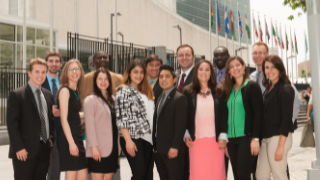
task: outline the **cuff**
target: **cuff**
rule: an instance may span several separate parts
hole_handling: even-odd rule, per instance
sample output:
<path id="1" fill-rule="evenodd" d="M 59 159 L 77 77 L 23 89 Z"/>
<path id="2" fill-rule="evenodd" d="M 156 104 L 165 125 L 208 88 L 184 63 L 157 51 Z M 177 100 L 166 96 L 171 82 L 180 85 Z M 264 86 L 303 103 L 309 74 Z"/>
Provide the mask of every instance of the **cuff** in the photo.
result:
<path id="1" fill-rule="evenodd" d="M 222 139 L 227 141 L 228 143 L 228 137 L 227 133 L 220 133 L 219 137 L 218 138 L 218 139 Z"/>
<path id="2" fill-rule="evenodd" d="M 187 129 L 184 135 L 183 141 L 185 142 L 185 138 L 187 137 L 191 137 L 191 136 L 188 130 Z"/>

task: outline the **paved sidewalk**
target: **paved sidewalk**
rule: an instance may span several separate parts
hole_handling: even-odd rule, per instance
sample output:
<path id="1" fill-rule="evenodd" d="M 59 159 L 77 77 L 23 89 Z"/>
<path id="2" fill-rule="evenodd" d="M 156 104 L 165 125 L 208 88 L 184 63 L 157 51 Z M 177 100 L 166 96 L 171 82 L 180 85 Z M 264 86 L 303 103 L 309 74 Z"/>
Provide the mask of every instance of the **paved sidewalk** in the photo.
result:
<path id="1" fill-rule="evenodd" d="M 307 170 L 311 165 L 311 161 L 316 158 L 315 148 L 303 148 L 299 147 L 302 132 L 303 128 L 299 127 L 293 135 L 293 146 L 289 153 L 289 168 L 290 172 L 291 180 L 307 180 Z M 8 159 L 8 153 L 9 145 L 4 145 L 0 147 L 0 180 L 13 180 L 13 172 L 12 163 L 11 159 Z M 120 159 L 121 176 L 122 180 L 130 180 L 131 175 L 131 171 L 128 163 L 125 157 Z M 233 180 L 232 170 L 230 165 L 229 167 L 228 180 Z M 156 168 L 154 168 L 154 180 L 160 180 Z M 65 179 L 64 178 L 64 173 L 61 174 L 61 180 Z"/>

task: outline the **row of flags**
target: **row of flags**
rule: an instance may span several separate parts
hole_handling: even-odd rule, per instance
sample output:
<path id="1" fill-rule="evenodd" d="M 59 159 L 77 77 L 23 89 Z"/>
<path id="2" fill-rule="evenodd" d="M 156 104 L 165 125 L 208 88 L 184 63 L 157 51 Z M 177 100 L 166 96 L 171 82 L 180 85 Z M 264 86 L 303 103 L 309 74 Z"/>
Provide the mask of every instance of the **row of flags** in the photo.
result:
<path id="1" fill-rule="evenodd" d="M 271 20 L 271 27 L 272 33 L 274 40 L 275 45 L 280 47 L 282 49 L 286 48 L 287 52 L 289 48 L 289 41 L 288 36 L 286 30 L 285 31 L 285 36 L 286 40 L 287 41 L 283 42 L 282 38 L 281 29 L 281 24 L 280 27 L 280 34 L 278 31 L 277 25 L 276 23 L 274 27 L 273 24 Z M 227 6 L 225 1 L 224 8 L 224 29 L 226 34 L 232 33 L 230 34 L 234 37 L 234 33 L 233 12 L 231 6 L 230 9 L 230 18 L 229 20 L 228 13 L 229 15 Z M 259 29 L 257 29 L 256 22 L 254 16 L 253 17 L 253 22 L 254 34 L 255 36 L 258 40 L 263 42 L 263 31 L 260 20 L 259 15 L 258 16 L 258 23 Z M 297 53 L 298 55 L 298 48 L 296 36 L 295 31 L 294 33 L 294 43 L 291 36 L 291 47 L 292 51 Z M 221 23 L 220 21 L 218 1 L 216 1 L 216 14 L 217 18 L 218 30 L 219 32 L 221 29 Z M 245 13 L 245 21 L 246 25 L 245 28 L 247 33 L 247 37 L 250 39 L 251 38 L 251 34 L 246 11 Z M 239 35 L 241 38 L 243 33 L 242 29 L 242 25 L 240 12 L 238 9 L 238 19 Z M 269 43 L 270 39 L 270 35 L 269 30 L 266 19 L 265 20 L 265 33 L 267 39 L 264 41 Z M 213 18 L 212 3 L 211 6 L 211 26 L 213 29 Z M 308 52 L 308 43 L 306 35 L 305 36 L 305 42 L 306 52 Z M 286 43 L 286 47 L 285 44 L 283 43 Z"/>

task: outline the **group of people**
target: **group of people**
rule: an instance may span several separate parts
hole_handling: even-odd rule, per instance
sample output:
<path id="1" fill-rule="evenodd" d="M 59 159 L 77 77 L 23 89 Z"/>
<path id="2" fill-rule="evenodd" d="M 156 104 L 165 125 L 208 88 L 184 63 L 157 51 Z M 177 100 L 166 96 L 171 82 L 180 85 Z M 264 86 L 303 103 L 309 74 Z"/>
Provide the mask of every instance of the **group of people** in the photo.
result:
<path id="1" fill-rule="evenodd" d="M 252 57 L 258 69 L 250 75 L 243 59 L 238 56 L 230 56 L 226 47 L 218 47 L 213 51 L 216 69 L 209 60 L 201 59 L 195 64 L 194 49 L 185 43 L 177 48 L 177 60 L 181 69 L 179 76 L 170 65 L 164 64 L 158 55 L 150 55 L 143 61 L 136 59 L 129 63 L 123 77 L 108 70 L 109 59 L 106 52 L 98 51 L 92 56 L 96 70 L 85 75 L 80 62 L 74 59 L 67 61 L 59 75 L 59 70 L 62 66 L 62 58 L 58 52 L 49 52 L 44 60 L 37 58 L 30 61 L 28 70 L 29 80 L 27 85 L 10 92 L 7 108 L 7 120 L 10 143 L 9 157 L 12 158 L 15 179 L 59 179 L 61 170 L 65 172 L 65 179 L 88 179 L 88 172 L 91 179 L 104 180 L 119 179 L 119 155 L 122 150 L 128 160 L 132 173 L 132 180 L 152 180 L 154 161 L 161 180 L 195 180 L 204 179 L 225 180 L 227 175 L 228 159 L 230 160 L 235 180 L 250 180 L 252 172 L 254 179 L 262 180 L 271 178 L 271 173 L 274 179 L 287 179 L 287 155 L 292 145 L 293 126 L 301 100 L 295 88 L 288 78 L 282 61 L 277 55 L 268 55 L 268 46 L 261 41 L 253 45 Z"/>

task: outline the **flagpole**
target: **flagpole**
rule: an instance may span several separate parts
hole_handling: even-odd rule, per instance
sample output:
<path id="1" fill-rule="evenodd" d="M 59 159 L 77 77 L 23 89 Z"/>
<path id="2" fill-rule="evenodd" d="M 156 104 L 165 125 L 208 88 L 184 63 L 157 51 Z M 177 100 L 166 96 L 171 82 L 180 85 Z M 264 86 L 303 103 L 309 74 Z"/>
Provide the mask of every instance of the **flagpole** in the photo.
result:
<path id="1" fill-rule="evenodd" d="M 308 68 L 307 53 L 307 46 L 308 48 L 307 44 L 308 40 L 307 42 L 307 38 L 305 30 L 304 29 L 305 43 L 305 60 L 306 64 L 305 62 L 306 70 L 306 83 L 308 83 Z"/>
<path id="2" fill-rule="evenodd" d="M 276 34 L 276 38 L 278 42 L 278 46 L 279 46 L 279 42 L 280 44 L 278 37 L 279 35 L 278 34 L 277 21 L 275 19 L 275 28 Z M 280 56 L 279 51 L 278 52 L 278 56 Z"/>
<path id="3" fill-rule="evenodd" d="M 265 25 L 265 39 L 266 45 L 268 43 L 267 34 L 267 27 L 266 22 L 267 24 L 266 19 L 266 15 L 264 15 Z"/>
<path id="4" fill-rule="evenodd" d="M 285 47 L 285 52 L 286 60 L 287 70 L 287 74 L 289 69 L 288 63 L 287 52 L 287 47 Z M 287 36 L 286 29 L 286 25 L 284 26 L 285 28 L 286 42 L 286 46 L 287 44 Z"/>
<path id="5" fill-rule="evenodd" d="M 234 49 L 234 34 L 233 36 L 231 31 L 232 41 L 232 52 L 233 56 L 235 52 Z M 232 11 L 232 0 L 230 0 L 230 11 Z M 233 22 L 233 17 L 234 17 L 232 13 L 232 24 Z M 230 18 L 230 24 L 231 22 L 231 16 Z M 233 28 L 234 30 L 234 27 Z"/>
<path id="6" fill-rule="evenodd" d="M 212 56 L 211 47 L 211 11 L 212 9 L 211 0 L 207 1 L 209 2 L 209 57 L 210 57 L 209 61 L 212 61 L 213 64 L 213 60 L 211 54 Z"/>
<path id="7" fill-rule="evenodd" d="M 253 22 L 253 28 L 254 26 L 253 30 L 254 28 L 254 32 L 251 34 L 255 34 L 254 35 L 252 35 L 253 39 L 253 43 L 255 43 L 255 35 L 256 28 L 255 30 L 254 24 Z M 252 10 L 252 16 L 254 20 L 254 10 Z"/>
<path id="8" fill-rule="evenodd" d="M 274 39 L 273 34 L 273 30 L 272 28 L 271 37 L 271 41 L 272 45 L 271 46 L 273 51 L 273 37 Z M 272 17 L 271 19 L 271 26 L 273 29 Z"/>
<path id="9" fill-rule="evenodd" d="M 260 25 L 261 27 L 260 23 L 259 12 L 257 12 L 258 16 L 258 22 L 259 26 L 258 29 L 259 27 L 258 34 L 258 41 L 261 41 L 260 35 L 261 37 Z"/>
<path id="10" fill-rule="evenodd" d="M 225 31 L 225 46 L 228 50 L 228 48 L 227 35 L 226 30 Z M 225 1 L 225 5 L 224 3 L 225 7 L 226 9 L 227 3 L 226 5 L 226 0 Z M 225 13 L 225 12 L 224 11 L 224 13 Z"/>
<path id="11" fill-rule="evenodd" d="M 247 36 L 249 36 L 247 31 L 246 41 L 247 47 L 247 53 L 248 65 L 249 63 L 249 50 L 248 41 L 249 37 Z M 247 7 L 246 5 L 245 7 L 245 16 L 247 13 L 246 9 Z M 246 22 L 247 24 L 247 20 L 246 18 Z"/>
<path id="12" fill-rule="evenodd" d="M 215 2 L 216 6 L 216 36 L 217 48 L 219 45 L 219 35 L 218 32 L 219 34 L 218 25 L 218 12 L 217 11 L 218 7 L 217 0 L 215 0 L 216 4 Z"/>
<path id="13" fill-rule="evenodd" d="M 291 72 L 292 84 L 293 82 L 293 59 L 292 55 L 293 51 L 292 47 L 293 43 L 291 32 L 291 28 L 290 26 L 290 30 L 291 44 L 291 62 L 292 68 L 291 66 L 292 70 Z"/>
<path id="14" fill-rule="evenodd" d="M 239 34 L 238 32 L 239 36 L 239 49 L 241 46 L 241 37 L 240 27 L 240 23 L 239 19 L 240 21 L 239 17 L 240 19 L 239 14 L 239 3 L 237 3 L 237 7 L 238 19 L 238 30 Z M 240 57 L 242 57 L 242 53 L 240 49 Z"/>
<path id="15" fill-rule="evenodd" d="M 282 37 L 282 33 L 281 29 L 282 31 L 281 26 L 281 22 L 280 25 L 280 35 L 281 45 L 281 49 L 280 47 L 281 51 L 281 57 L 283 60 L 283 51 L 282 46 L 283 42 Z"/>
<path id="16" fill-rule="evenodd" d="M 295 64 L 296 64 L 296 69 L 295 69 L 295 72 L 296 72 L 296 84 L 298 82 L 298 68 L 297 65 L 299 65 L 297 64 L 297 50 L 295 51 Z M 295 29 L 294 28 L 295 42 L 296 42 L 296 34 L 295 34 Z M 298 49 L 296 48 L 296 49 Z"/>

